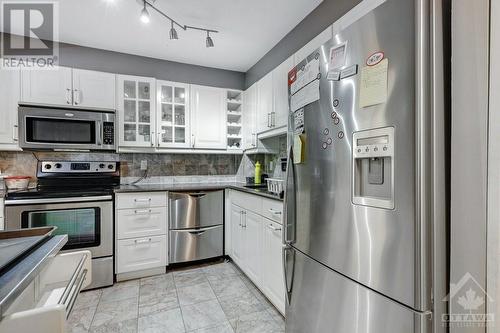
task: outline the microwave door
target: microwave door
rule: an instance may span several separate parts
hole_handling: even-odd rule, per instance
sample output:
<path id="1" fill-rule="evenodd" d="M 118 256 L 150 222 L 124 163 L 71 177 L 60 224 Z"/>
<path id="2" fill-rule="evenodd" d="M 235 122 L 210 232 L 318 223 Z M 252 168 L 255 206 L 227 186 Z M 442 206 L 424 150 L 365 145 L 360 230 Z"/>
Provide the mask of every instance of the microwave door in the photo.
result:
<path id="1" fill-rule="evenodd" d="M 80 111 L 61 109 L 48 109 L 29 107 L 19 107 L 20 143 L 21 148 L 34 149 L 71 150 L 115 150 L 114 141 L 105 137 L 106 146 L 103 146 L 103 133 L 111 133 L 107 136 L 114 134 L 114 125 L 115 115 L 101 112 L 91 111 Z"/>

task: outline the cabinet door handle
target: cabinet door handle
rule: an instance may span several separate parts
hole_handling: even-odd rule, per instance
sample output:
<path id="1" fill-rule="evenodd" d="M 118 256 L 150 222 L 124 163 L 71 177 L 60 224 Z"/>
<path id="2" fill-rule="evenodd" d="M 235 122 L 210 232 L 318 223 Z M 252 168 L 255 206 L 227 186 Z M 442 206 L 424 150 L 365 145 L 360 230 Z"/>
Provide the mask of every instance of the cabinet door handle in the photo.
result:
<path id="1" fill-rule="evenodd" d="M 195 148 L 195 144 L 196 140 L 194 133 L 192 136 L 192 148 Z"/>
<path id="2" fill-rule="evenodd" d="M 13 125 L 13 135 L 12 137 L 14 142 L 20 141 L 18 139 L 18 125 Z"/>
<path id="3" fill-rule="evenodd" d="M 150 140 L 151 142 L 151 146 L 154 147 L 155 145 L 155 132 L 151 132 L 151 140 Z"/>
<path id="4" fill-rule="evenodd" d="M 66 98 L 67 104 L 72 104 L 72 98 L 71 93 L 72 95 L 72 90 L 69 88 L 67 88 L 66 91 Z"/>
<path id="5" fill-rule="evenodd" d="M 276 112 L 272 112 L 271 115 L 271 127 L 275 127 L 276 125 Z"/>
<path id="6" fill-rule="evenodd" d="M 267 116 L 267 127 L 270 128 L 271 127 L 270 123 L 271 113 L 268 113 Z"/>
<path id="7" fill-rule="evenodd" d="M 73 92 L 74 100 L 74 104 L 77 105 L 80 103 L 80 94 L 78 89 L 74 89 Z"/>

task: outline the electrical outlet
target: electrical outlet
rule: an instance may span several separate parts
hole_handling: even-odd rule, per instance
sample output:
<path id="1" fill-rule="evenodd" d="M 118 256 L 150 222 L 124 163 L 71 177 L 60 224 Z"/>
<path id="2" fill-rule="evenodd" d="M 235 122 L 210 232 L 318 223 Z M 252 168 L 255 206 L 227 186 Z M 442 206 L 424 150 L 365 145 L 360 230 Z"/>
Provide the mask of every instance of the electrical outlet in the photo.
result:
<path id="1" fill-rule="evenodd" d="M 144 171 L 147 170 L 148 166 L 147 164 L 147 160 L 141 160 L 140 166 L 140 170 Z"/>

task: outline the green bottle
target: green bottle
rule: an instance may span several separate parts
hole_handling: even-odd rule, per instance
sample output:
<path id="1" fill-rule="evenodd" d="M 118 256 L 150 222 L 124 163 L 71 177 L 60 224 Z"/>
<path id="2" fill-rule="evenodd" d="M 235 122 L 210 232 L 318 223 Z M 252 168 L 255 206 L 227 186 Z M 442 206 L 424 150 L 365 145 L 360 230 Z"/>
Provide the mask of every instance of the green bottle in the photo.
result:
<path id="1" fill-rule="evenodd" d="M 262 171 L 261 168 L 261 164 L 257 161 L 255 165 L 255 173 L 254 180 L 255 184 L 261 184 L 261 175 Z"/>

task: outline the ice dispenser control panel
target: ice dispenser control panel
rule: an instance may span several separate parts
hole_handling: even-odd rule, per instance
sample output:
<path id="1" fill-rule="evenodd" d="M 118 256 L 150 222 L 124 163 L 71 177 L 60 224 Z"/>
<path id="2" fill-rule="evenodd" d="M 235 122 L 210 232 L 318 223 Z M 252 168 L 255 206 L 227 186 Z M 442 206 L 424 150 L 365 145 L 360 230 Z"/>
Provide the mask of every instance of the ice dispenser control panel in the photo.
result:
<path id="1" fill-rule="evenodd" d="M 353 168 L 352 177 L 352 198 L 353 204 L 386 209 L 394 209 L 394 127 L 385 127 L 387 128 L 372 129 L 353 133 L 352 154 L 352 164 Z"/>

